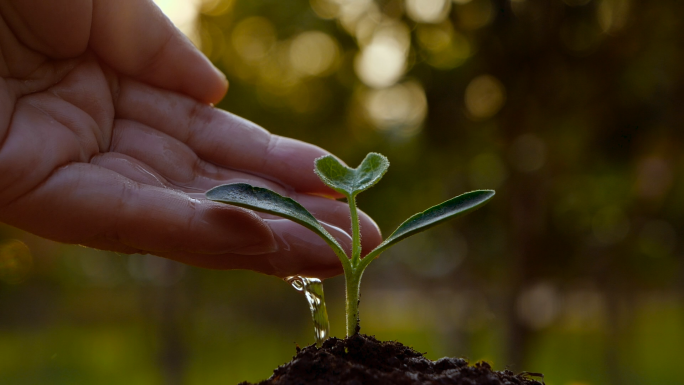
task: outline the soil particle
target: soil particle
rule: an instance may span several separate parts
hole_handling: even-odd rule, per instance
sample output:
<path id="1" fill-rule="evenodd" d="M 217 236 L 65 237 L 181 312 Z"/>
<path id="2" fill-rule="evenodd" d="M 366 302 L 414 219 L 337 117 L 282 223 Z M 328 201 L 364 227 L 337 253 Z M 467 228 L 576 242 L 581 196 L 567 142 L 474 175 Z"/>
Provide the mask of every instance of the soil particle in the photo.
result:
<path id="1" fill-rule="evenodd" d="M 445 385 L 449 384 L 462 385 L 543 385 L 523 374 L 516 375 L 507 370 L 501 372 L 493 371 L 487 362 L 477 363 L 473 366 L 469 366 L 466 360 L 459 358 L 443 358 L 436 361 L 428 360 L 420 353 L 395 341 L 381 342 L 372 337 L 360 333 L 346 339 L 330 338 L 324 342 L 321 348 L 312 345 L 299 350 L 293 360 L 275 369 L 272 377 L 257 385 L 321 385 L 334 384 L 357 385 L 392 384 L 401 385 L 432 384 Z M 244 382 L 239 385 L 251 385 Z"/>

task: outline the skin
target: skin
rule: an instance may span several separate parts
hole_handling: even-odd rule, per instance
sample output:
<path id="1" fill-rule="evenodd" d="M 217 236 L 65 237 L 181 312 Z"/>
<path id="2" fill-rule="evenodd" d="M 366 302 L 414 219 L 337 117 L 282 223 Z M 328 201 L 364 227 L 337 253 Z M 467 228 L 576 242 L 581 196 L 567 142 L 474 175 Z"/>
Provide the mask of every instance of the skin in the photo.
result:
<path id="1" fill-rule="evenodd" d="M 248 269 L 281 277 L 294 274 L 327 277 L 341 273 L 341 265 L 329 247 L 312 232 L 295 223 L 203 199 L 205 190 L 224 183 L 245 182 L 272 189 L 299 201 L 327 226 L 343 245 L 350 246 L 348 208 L 313 174 L 313 159 L 328 153 L 317 146 L 272 134 L 251 122 L 211 106 L 223 97 L 229 86 L 223 75 L 180 33 L 150 0 L 0 0 L 0 221 L 49 239 L 124 253 L 150 253 L 192 265 L 215 269 Z M 361 215 L 364 250 L 370 250 L 381 242 L 379 230 L 369 216 Z"/>

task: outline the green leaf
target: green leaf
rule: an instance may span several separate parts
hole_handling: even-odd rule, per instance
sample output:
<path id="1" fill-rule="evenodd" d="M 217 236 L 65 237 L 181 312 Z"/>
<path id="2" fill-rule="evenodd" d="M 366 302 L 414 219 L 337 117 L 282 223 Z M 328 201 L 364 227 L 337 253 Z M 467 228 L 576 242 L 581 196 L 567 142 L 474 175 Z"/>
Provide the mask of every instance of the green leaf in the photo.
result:
<path id="1" fill-rule="evenodd" d="M 447 220 L 463 215 L 480 207 L 492 198 L 496 193 L 492 190 L 477 190 L 471 192 L 465 193 L 414 215 L 401 224 L 390 236 L 375 249 L 368 254 L 363 260 L 365 266 L 375 257 L 392 245 L 410 236 L 439 224 Z"/>
<path id="2" fill-rule="evenodd" d="M 348 197 L 352 197 L 359 193 L 369 188 L 379 181 L 387 170 L 389 166 L 389 162 L 385 156 L 377 153 L 369 153 L 357 168 L 353 169 L 339 162 L 336 158 L 331 155 L 324 156 L 315 160 L 315 172 L 324 183 L 336 191 L 343 194 Z"/>
<path id="3" fill-rule="evenodd" d="M 332 235 L 328 233 L 312 214 L 297 202 L 290 198 L 284 197 L 273 191 L 265 188 L 255 187 L 245 183 L 232 184 L 222 185 L 211 189 L 205 194 L 208 199 L 278 216 L 286 218 L 304 226 L 317 234 L 331 246 L 340 259 L 344 258 L 343 264 L 348 261 L 347 257 L 342 248 Z"/>

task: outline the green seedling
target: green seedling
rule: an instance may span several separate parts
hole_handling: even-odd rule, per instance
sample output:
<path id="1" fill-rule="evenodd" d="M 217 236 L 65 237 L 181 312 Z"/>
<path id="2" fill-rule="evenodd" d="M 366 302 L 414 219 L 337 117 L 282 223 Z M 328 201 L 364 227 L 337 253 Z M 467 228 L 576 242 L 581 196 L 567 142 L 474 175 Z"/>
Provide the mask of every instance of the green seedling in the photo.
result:
<path id="1" fill-rule="evenodd" d="M 363 272 L 370 263 L 389 247 L 412 235 L 481 207 L 496 194 L 493 190 L 477 190 L 460 195 L 412 216 L 404 222 L 386 239 L 361 259 L 360 229 L 356 204 L 356 196 L 361 192 L 371 187 L 379 181 L 388 169 L 389 163 L 386 157 L 377 153 L 369 153 L 358 167 L 354 169 L 348 167 L 331 155 L 316 159 L 314 171 L 325 184 L 346 197 L 350 209 L 352 232 L 352 254 L 350 258 L 333 236 L 327 232 L 314 216 L 298 203 L 290 198 L 282 196 L 271 190 L 240 183 L 219 186 L 208 191 L 206 195 L 208 199 L 283 217 L 302 225 L 319 235 L 333 250 L 340 260 L 343 267 L 346 286 L 346 336 L 351 336 L 358 330 L 359 316 L 360 283 Z"/>

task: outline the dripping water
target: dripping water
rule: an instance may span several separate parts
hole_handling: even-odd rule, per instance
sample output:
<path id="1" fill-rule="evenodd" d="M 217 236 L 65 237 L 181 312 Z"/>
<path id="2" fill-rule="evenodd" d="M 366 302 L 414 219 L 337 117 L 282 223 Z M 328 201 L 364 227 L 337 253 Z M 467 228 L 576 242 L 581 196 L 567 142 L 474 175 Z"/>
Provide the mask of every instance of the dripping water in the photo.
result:
<path id="1" fill-rule="evenodd" d="M 323 285 L 321 280 L 316 278 L 311 278 L 299 276 L 291 276 L 284 279 L 291 284 L 296 290 L 304 292 L 306 298 L 312 315 L 314 326 L 316 345 L 320 347 L 323 342 L 327 339 L 329 332 L 329 324 L 323 289 Z"/>

